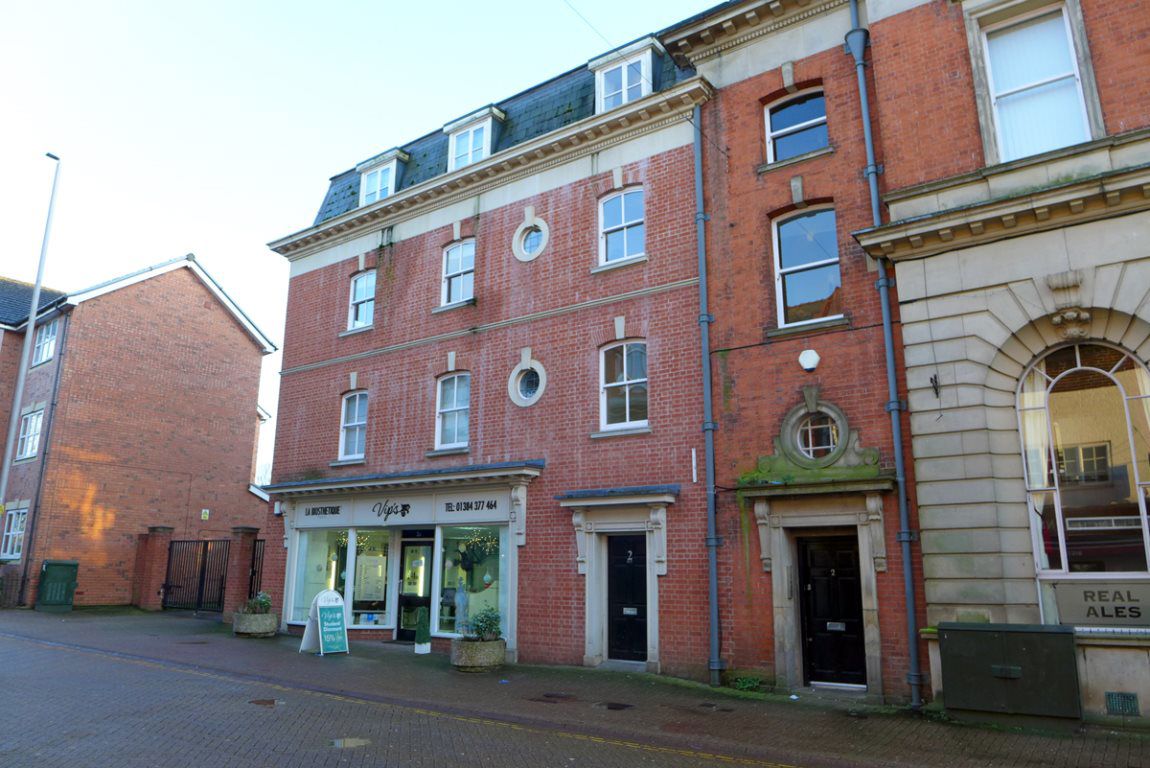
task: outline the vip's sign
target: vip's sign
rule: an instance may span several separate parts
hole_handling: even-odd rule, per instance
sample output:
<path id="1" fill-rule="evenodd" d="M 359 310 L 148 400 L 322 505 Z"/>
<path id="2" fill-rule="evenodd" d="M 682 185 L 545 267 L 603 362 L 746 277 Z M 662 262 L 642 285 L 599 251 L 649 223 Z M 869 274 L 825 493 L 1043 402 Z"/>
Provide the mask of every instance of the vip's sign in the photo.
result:
<path id="1" fill-rule="evenodd" d="M 1150 582 L 1061 582 L 1054 585 L 1060 623 L 1078 626 L 1142 627 L 1150 626 Z"/>

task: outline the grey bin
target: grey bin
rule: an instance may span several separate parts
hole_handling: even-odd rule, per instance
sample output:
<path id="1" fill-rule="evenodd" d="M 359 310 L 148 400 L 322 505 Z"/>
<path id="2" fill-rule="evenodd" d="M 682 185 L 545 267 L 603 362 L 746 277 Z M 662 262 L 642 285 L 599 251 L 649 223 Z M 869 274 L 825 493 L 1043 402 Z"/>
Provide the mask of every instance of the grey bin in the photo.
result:
<path id="1" fill-rule="evenodd" d="M 938 625 L 942 669 L 944 701 L 947 710 L 1030 716 L 1081 719 L 1082 715 L 1074 632 L 1073 627 L 1050 625 L 955 623 L 945 622 Z"/>
<path id="2" fill-rule="evenodd" d="M 42 565 L 35 609 L 46 612 L 67 612 L 72 610 L 78 575 L 79 561 L 71 560 L 45 560 Z"/>

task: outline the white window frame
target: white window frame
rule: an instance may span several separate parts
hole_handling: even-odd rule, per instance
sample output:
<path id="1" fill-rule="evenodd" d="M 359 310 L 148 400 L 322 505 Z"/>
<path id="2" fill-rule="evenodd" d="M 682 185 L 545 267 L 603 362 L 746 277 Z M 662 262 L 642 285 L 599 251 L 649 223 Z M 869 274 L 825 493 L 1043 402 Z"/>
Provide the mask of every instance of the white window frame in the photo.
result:
<path id="1" fill-rule="evenodd" d="M 375 285 L 376 269 L 367 269 L 353 275 L 350 281 L 347 330 L 358 330 L 372 327 L 374 322 Z M 356 292 L 357 282 L 370 279 L 372 286 L 370 293 L 366 298 L 356 300 Z M 371 309 L 366 322 L 356 322 L 356 311 L 359 306 L 371 303 Z"/>
<path id="2" fill-rule="evenodd" d="M 1135 453 L 1130 408 L 1143 406 L 1141 401 L 1150 398 L 1129 394 L 1115 373 L 1129 359 L 1149 375 L 1150 371 L 1137 355 L 1119 346 L 1090 338 L 1067 346 L 1075 348 L 1077 365 L 1064 371 L 1053 379 L 1041 372 L 1047 380 L 1041 393 L 1040 405 L 1026 405 L 1028 397 L 1034 403 L 1034 394 L 1024 390 L 1030 376 L 1058 347 L 1048 348 L 1022 372 L 1016 392 L 1015 410 L 1022 454 L 1022 478 L 1026 492 L 1035 571 L 1040 582 L 1045 579 L 1068 580 L 1117 580 L 1128 577 L 1147 577 L 1148 571 L 1121 571 L 1077 572 L 1069 567 L 1066 530 L 1077 527 L 1069 522 L 1083 519 L 1064 516 L 1062 493 L 1063 482 L 1056 464 L 1042 485 L 1034 485 L 1028 466 L 1026 432 L 1024 428 L 1024 414 L 1028 411 L 1045 410 L 1048 450 L 1053 457 L 1055 444 L 1049 409 L 1049 393 L 1059 380 L 1072 373 L 1084 370 L 1097 372 L 1113 382 L 1125 408 L 1124 425 L 1131 455 Z M 1055 517 L 1061 568 L 1041 567 L 1041 556 L 1045 543 L 1032 509 L 1032 497 L 1041 493 L 1050 493 Z M 1132 462 L 1133 480 L 1139 512 L 1137 525 L 1131 525 L 1129 518 L 1089 518 L 1110 522 L 1108 529 L 1138 528 L 1142 534 L 1146 562 L 1150 569 L 1150 516 L 1147 511 L 1147 493 L 1150 489 L 1150 478 L 1141 476 L 1137 462 Z M 1110 348 L 1122 354 L 1123 358 L 1108 371 L 1084 365 L 1078 350 L 1080 346 L 1098 346 Z"/>
<path id="3" fill-rule="evenodd" d="M 1032 3 L 1020 3 L 1013 0 L 992 0 L 982 3 L 964 3 L 965 19 L 975 84 L 976 105 L 978 110 L 986 165 L 993 165 L 1008 161 L 1003 158 L 997 111 L 994 99 L 987 33 L 1023 23 L 1036 17 L 1060 11 L 1065 22 L 1084 120 L 1087 128 L 1088 140 L 1103 138 L 1106 134 L 1080 0 L 1066 0 L 1037 6 Z M 1023 160 L 1028 156 L 1024 155 L 1012 160 Z"/>
<path id="4" fill-rule="evenodd" d="M 44 410 L 42 408 L 25 414 L 21 417 L 15 461 L 34 458 L 38 453 L 39 443 L 42 430 Z"/>
<path id="5" fill-rule="evenodd" d="M 22 552 L 26 528 L 28 509 L 26 505 L 11 507 L 4 516 L 2 534 L 0 534 L 0 560 L 18 560 L 22 556 Z"/>
<path id="6" fill-rule="evenodd" d="M 474 301 L 475 291 L 475 246 L 476 242 L 474 238 L 467 238 L 452 243 L 444 248 L 442 256 L 441 307 L 454 306 Z M 462 250 L 469 245 L 472 249 L 472 266 L 468 269 L 461 269 L 449 273 L 448 264 L 449 253 L 457 249 Z M 450 281 L 454 278 L 463 276 L 468 274 L 472 274 L 472 282 L 470 294 L 454 298 L 450 298 Z"/>
<path id="7" fill-rule="evenodd" d="M 843 318 L 842 313 L 789 323 L 785 320 L 786 312 L 784 293 L 784 276 L 811 270 L 832 264 L 837 264 L 839 268 L 840 290 L 842 289 L 842 262 L 838 239 L 837 212 L 833 205 L 807 207 L 772 222 L 772 244 L 775 279 L 775 291 L 778 327 L 783 328 L 800 327 L 805 325 Z M 795 218 L 827 210 L 835 212 L 836 246 L 836 254 L 834 258 L 803 264 L 797 267 L 783 268 L 781 264 L 781 253 L 779 235 L 779 228 Z"/>
<path id="8" fill-rule="evenodd" d="M 340 422 L 339 461 L 352 461 L 364 459 L 366 451 L 366 437 L 368 418 L 368 392 L 363 389 L 345 394 L 340 400 Z M 362 430 L 364 438 L 364 451 L 357 453 L 351 453 L 347 452 L 348 437 L 352 430 Z M 362 420 L 349 422 L 347 418 L 347 406 L 350 399 L 363 397 Z"/>
<path id="9" fill-rule="evenodd" d="M 621 340 L 600 348 L 599 359 L 600 421 L 600 431 L 625 430 L 640 429 L 649 427 L 651 400 L 649 347 L 646 339 L 637 338 Z M 610 388 L 629 387 L 637 384 L 645 384 L 647 391 L 647 400 L 648 418 L 632 420 L 610 424 L 608 422 L 607 393 Z M 647 362 L 646 368 L 647 376 L 628 380 L 626 366 L 627 354 L 626 346 L 643 345 Z M 606 373 L 605 359 L 608 352 L 619 347 L 624 347 L 624 381 L 607 383 L 605 379 Z M 627 403 L 627 417 L 631 416 L 630 397 L 628 388 Z"/>
<path id="10" fill-rule="evenodd" d="M 644 259 L 647 255 L 646 246 L 646 220 L 647 204 L 644 186 L 634 186 L 618 190 L 602 198 L 599 202 L 598 210 L 599 218 L 599 256 L 598 263 L 600 267 L 604 267 L 630 263 Z M 611 261 L 607 260 L 607 235 L 617 231 L 623 231 L 641 224 L 644 228 L 644 237 L 643 250 L 639 253 Z M 626 195 L 636 193 L 642 194 L 644 216 L 640 219 L 628 221 L 624 218 L 621 224 L 609 229 L 605 226 L 604 215 L 606 204 L 610 201 L 617 198 L 624 199 Z M 624 217 L 626 209 L 625 202 L 621 202 L 621 210 Z"/>
<path id="11" fill-rule="evenodd" d="M 790 94 L 765 106 L 763 111 L 766 142 L 766 160 L 768 164 L 776 162 L 774 146 L 774 140 L 820 125 L 827 124 L 827 117 L 825 105 L 825 92 L 823 88 L 817 87 Z M 771 113 L 787 106 L 793 102 L 814 94 L 822 94 L 824 98 L 824 110 L 821 118 L 817 118 L 777 131 L 771 131 Z M 827 146 L 812 151 L 821 151 L 829 146 L 829 134 Z M 786 160 L 795 159 L 804 155 L 797 155 Z"/>
<path id="12" fill-rule="evenodd" d="M 648 48 L 631 56 L 620 52 L 595 68 L 596 80 L 596 114 L 604 113 L 645 97 L 652 93 L 652 49 Z M 620 68 L 622 89 L 618 92 L 622 98 L 618 105 L 609 108 L 604 105 L 608 95 L 605 91 L 605 82 L 606 74 Z M 628 86 L 626 77 L 630 64 L 640 63 L 640 95 L 634 98 L 627 98 Z"/>
<path id="13" fill-rule="evenodd" d="M 388 162 L 365 168 L 361 171 L 360 206 L 372 204 L 395 193 L 395 183 L 397 176 L 397 159 Z M 386 183 L 381 182 L 386 173 Z M 371 182 L 374 174 L 374 184 Z"/>
<path id="14" fill-rule="evenodd" d="M 483 120 L 471 123 L 454 131 L 449 134 L 448 163 L 448 172 L 455 171 L 482 161 L 491 155 L 494 118 L 488 117 Z M 465 159 L 461 161 L 457 156 L 457 149 L 459 142 L 465 138 L 471 147 L 468 151 Z M 481 129 L 485 131 L 481 145 L 477 150 L 474 146 L 474 133 Z"/>
<path id="15" fill-rule="evenodd" d="M 50 361 L 54 355 L 58 331 L 58 317 L 41 325 L 36 331 L 31 365 L 35 366 Z"/>
<path id="16" fill-rule="evenodd" d="M 435 443 L 436 450 L 448 450 L 468 447 L 470 439 L 470 415 L 471 373 L 464 371 L 458 371 L 439 377 L 436 381 L 436 410 Z M 468 426 L 468 441 L 444 443 L 442 431 L 443 415 L 447 413 L 465 412 Z M 468 399 L 466 405 L 458 406 L 458 396 L 451 406 L 445 407 L 442 401 L 443 385 L 450 379 L 466 378 L 468 382 Z"/>

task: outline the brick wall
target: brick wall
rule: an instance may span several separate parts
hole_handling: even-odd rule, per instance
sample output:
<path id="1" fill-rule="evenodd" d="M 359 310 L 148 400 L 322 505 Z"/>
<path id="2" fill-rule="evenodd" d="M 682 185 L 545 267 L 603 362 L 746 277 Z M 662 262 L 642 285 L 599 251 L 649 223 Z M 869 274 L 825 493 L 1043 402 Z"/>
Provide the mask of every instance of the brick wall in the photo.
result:
<path id="1" fill-rule="evenodd" d="M 880 449 L 882 466 L 892 475 L 894 462 L 889 417 L 883 407 L 888 398 L 877 274 L 849 233 L 872 225 L 869 195 L 862 171 L 866 164 L 853 60 L 838 47 L 793 62 L 796 88 L 821 87 L 825 93 L 831 153 L 787 165 L 759 171 L 766 160 L 764 106 L 787 97 L 780 71 L 772 70 L 729 85 L 704 107 L 705 167 L 708 183 L 708 267 L 714 323 L 712 334 L 717 459 L 718 525 L 726 545 L 720 550 L 723 591 L 724 655 L 734 667 L 774 674 L 774 619 L 771 595 L 771 574 L 762 571 L 757 528 L 751 504 L 738 505 L 733 490 L 742 474 L 754 469 L 758 457 L 775 453 L 774 441 L 786 412 L 802 402 L 803 386 L 819 385 L 821 398 L 843 409 L 862 446 Z M 772 221 L 795 211 L 790 180 L 801 175 L 804 200 L 811 204 L 831 204 L 835 209 L 843 300 L 848 323 L 831 329 L 772 335 L 778 324 L 772 236 Z M 881 623 L 884 690 L 897 699 L 905 694 L 906 652 L 901 561 L 897 542 L 898 510 L 896 495 L 890 492 L 883 497 L 889 570 L 877 574 Z M 822 359 L 815 373 L 804 372 L 797 359 L 804 349 L 815 349 Z M 885 137 L 876 129 L 876 142 Z"/>
<path id="2" fill-rule="evenodd" d="M 609 172 L 462 221 L 461 235 L 476 237 L 475 305 L 432 314 L 439 304 L 442 248 L 453 240 L 452 226 L 438 228 L 369 255 L 378 268 L 374 329 L 339 339 L 346 325 L 349 277 L 359 268 L 356 259 L 302 274 L 291 281 L 277 440 L 274 481 L 438 468 L 512 460 L 545 459 L 548 467 L 528 488 L 526 545 L 519 550 L 519 649 L 521 661 L 583 662 L 584 577 L 578 574 L 572 516 L 553 497 L 573 489 L 679 483 L 683 491 L 668 511 L 668 574 L 660 579 L 660 653 L 666 670 L 701 675 L 706 658 L 705 502 L 702 483 L 692 483 L 691 448 L 695 448 L 702 478 L 701 401 L 698 354 L 697 287 L 693 283 L 644 296 L 537 318 L 455 338 L 294 373 L 290 368 L 446 333 L 690 279 L 695 276 L 693 177 L 691 147 L 682 147 L 624 167 L 624 184 L 645 187 L 647 262 L 596 274 L 598 200 L 613 189 Z M 613 317 L 625 315 L 627 336 L 647 339 L 651 434 L 592 439 L 599 428 L 599 348 L 615 339 Z M 435 378 L 447 372 L 448 351 L 456 352 L 455 368 L 472 372 L 470 453 L 427 459 L 435 441 Z M 351 371 L 370 398 L 365 465 L 330 468 L 338 453 L 341 394 L 348 390 Z M 537 404 L 523 409 L 508 399 L 507 381 L 525 346 L 547 371 L 547 388 Z M 513 258 L 511 242 L 529 204 L 550 228 L 549 245 L 535 261 L 522 263 Z"/>
<path id="3" fill-rule="evenodd" d="M 247 490 L 251 477 L 253 430 L 261 352 L 234 319 L 188 269 L 177 269 L 81 303 L 72 313 L 34 548 L 34 562 L 47 558 L 79 559 L 80 567 L 76 604 L 125 604 L 131 601 L 137 538 L 151 526 L 172 526 L 174 539 L 228 538 L 234 525 L 262 525 L 265 504 Z M 209 521 L 201 520 L 200 510 L 209 508 Z M 28 593 L 29 601 L 36 595 L 34 582 Z"/>

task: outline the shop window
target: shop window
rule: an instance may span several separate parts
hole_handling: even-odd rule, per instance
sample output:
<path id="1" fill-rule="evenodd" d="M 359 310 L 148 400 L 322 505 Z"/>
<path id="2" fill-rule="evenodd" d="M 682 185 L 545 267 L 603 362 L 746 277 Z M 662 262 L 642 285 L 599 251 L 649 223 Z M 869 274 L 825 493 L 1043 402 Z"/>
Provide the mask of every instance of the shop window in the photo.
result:
<path id="1" fill-rule="evenodd" d="M 388 624 L 387 604 L 390 532 L 380 529 L 357 529 L 352 531 L 355 540 L 354 577 L 351 584 L 352 598 L 352 625 L 363 626 L 372 626 Z"/>
<path id="2" fill-rule="evenodd" d="M 505 527 L 489 526 L 458 526 L 441 528 L 440 564 L 441 568 L 436 632 L 450 634 L 463 634 L 467 632 L 469 617 L 487 608 L 497 609 L 506 623 L 506 570 L 504 548 Z"/>
<path id="3" fill-rule="evenodd" d="M 465 448 L 469 441 L 469 424 L 470 374 L 460 373 L 439 379 L 437 395 L 437 416 L 436 449 Z"/>
<path id="4" fill-rule="evenodd" d="M 365 450 L 368 397 L 367 392 L 354 392 L 344 396 L 341 421 L 341 434 L 339 460 L 344 461 L 352 461 L 365 458 Z"/>
<path id="5" fill-rule="evenodd" d="M 0 539 L 0 559 L 19 559 L 22 553 L 24 534 L 27 518 L 27 507 L 14 508 L 8 510 L 4 518 L 4 525 L 2 535 Z"/>
<path id="6" fill-rule="evenodd" d="M 825 148 L 829 145 L 825 98 L 821 90 L 800 95 L 785 102 L 766 108 L 767 138 L 767 163 L 779 162 Z"/>
<path id="7" fill-rule="evenodd" d="M 31 365 L 35 366 L 48 361 L 53 357 L 56 344 L 58 320 L 54 319 L 42 325 L 36 331 Z"/>
<path id="8" fill-rule="evenodd" d="M 328 530 L 300 530 L 294 588 L 289 622 L 306 622 L 311 602 L 320 591 L 331 589 L 345 595 L 347 558 L 349 538 L 349 529 Z"/>
<path id="9" fill-rule="evenodd" d="M 353 330 L 369 327 L 373 324 L 376 277 L 376 273 L 374 269 L 361 272 L 353 277 L 351 281 L 348 316 L 348 330 Z"/>
<path id="10" fill-rule="evenodd" d="M 605 348 L 601 354 L 601 429 L 640 428 L 648 426 L 648 394 L 647 347 L 644 342 L 626 342 Z"/>
<path id="11" fill-rule="evenodd" d="M 842 317 L 842 303 L 841 280 L 836 230 L 836 218 L 834 209 L 823 209 L 802 213 L 774 223 L 774 245 L 778 317 L 779 327 Z"/>
<path id="12" fill-rule="evenodd" d="M 446 306 L 466 302 L 474 299 L 475 242 L 472 238 L 449 246 L 444 250 L 443 261 L 443 276 L 441 294 L 441 305 Z"/>
<path id="13" fill-rule="evenodd" d="M 629 259 L 637 259 L 645 255 L 645 211 L 643 188 L 624 191 L 604 198 L 600 204 L 600 245 L 599 264 L 605 265 Z"/>
<path id="14" fill-rule="evenodd" d="M 1036 560 L 1042 575 L 1100 572 L 1146 573 L 1148 560 L 1145 530 L 1147 497 L 1150 492 L 1150 374 L 1140 362 L 1122 350 L 1098 344 L 1081 344 L 1055 349 L 1032 366 L 1025 376 L 1017 396 Z"/>

